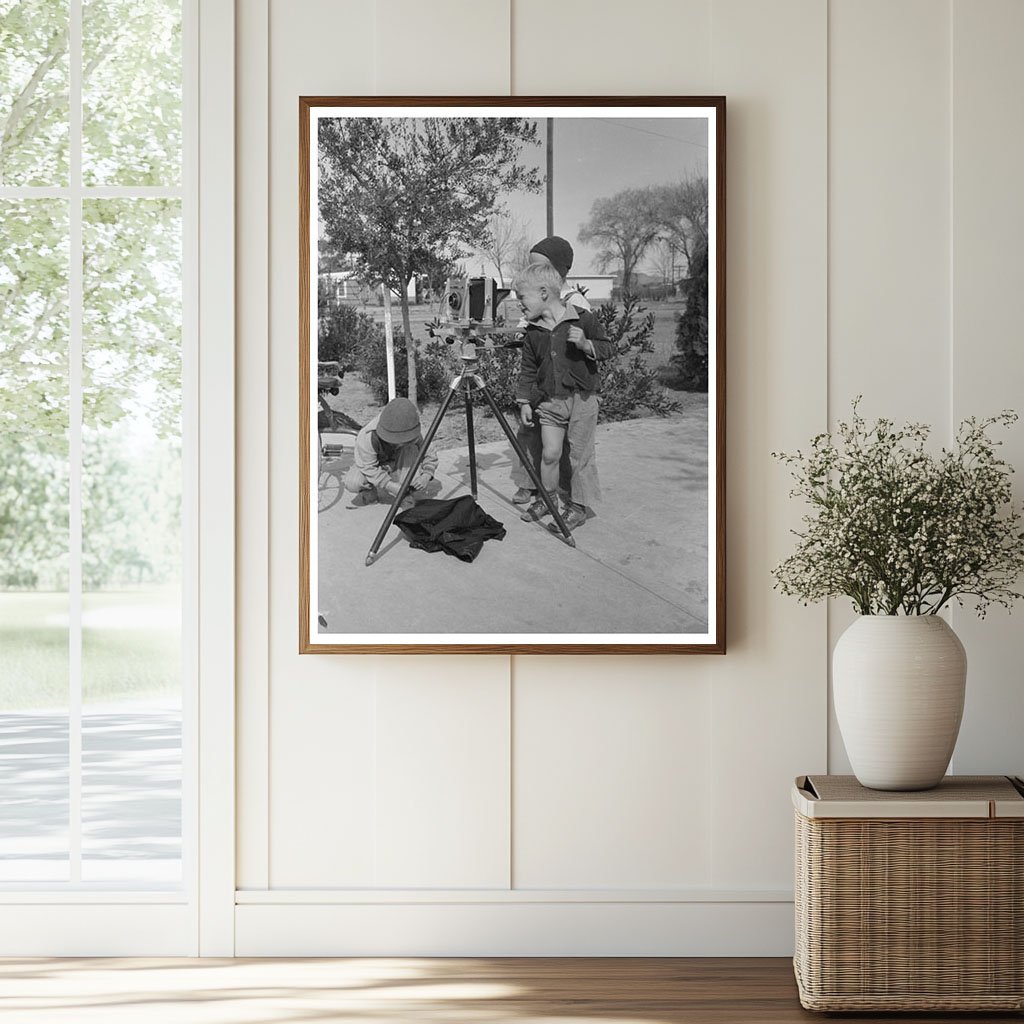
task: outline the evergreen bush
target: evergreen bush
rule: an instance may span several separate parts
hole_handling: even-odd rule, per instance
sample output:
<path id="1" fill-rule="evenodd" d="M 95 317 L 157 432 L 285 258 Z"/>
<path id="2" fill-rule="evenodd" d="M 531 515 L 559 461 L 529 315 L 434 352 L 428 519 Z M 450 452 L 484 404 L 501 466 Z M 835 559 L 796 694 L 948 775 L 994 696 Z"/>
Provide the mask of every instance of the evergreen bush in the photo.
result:
<path id="1" fill-rule="evenodd" d="M 708 252 L 706 247 L 701 247 L 694 262 L 694 272 L 685 284 L 686 307 L 679 319 L 676 334 L 677 353 L 670 359 L 678 372 L 678 383 L 682 390 L 694 392 L 708 392 Z"/>

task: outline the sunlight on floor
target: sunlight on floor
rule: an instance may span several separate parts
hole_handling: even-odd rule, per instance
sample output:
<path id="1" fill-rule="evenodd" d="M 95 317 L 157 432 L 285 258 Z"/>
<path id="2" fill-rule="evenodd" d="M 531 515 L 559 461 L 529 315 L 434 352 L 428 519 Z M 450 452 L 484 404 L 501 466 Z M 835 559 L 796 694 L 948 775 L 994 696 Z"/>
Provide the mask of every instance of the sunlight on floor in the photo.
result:
<path id="1" fill-rule="evenodd" d="M 0 1019 L 5 1024 L 275 1024 L 340 1021 L 371 1024 L 434 1022 L 548 1024 L 657 1024 L 659 1018 L 573 1012 L 571 1000 L 559 1007 L 543 984 L 532 986 L 506 983 L 488 962 L 408 959 L 205 960 L 132 958 L 128 959 L 0 959 Z"/>

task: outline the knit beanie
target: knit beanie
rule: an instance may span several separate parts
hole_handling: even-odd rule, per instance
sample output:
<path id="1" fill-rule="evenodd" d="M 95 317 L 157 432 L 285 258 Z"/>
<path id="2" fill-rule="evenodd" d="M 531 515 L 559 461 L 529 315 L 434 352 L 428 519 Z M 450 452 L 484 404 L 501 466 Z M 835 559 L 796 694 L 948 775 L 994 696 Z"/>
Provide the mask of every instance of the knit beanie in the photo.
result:
<path id="1" fill-rule="evenodd" d="M 530 251 L 538 253 L 546 257 L 563 278 L 567 275 L 572 266 L 574 253 L 572 247 L 568 241 L 559 236 L 548 236 L 534 245 Z"/>
<path id="2" fill-rule="evenodd" d="M 418 439 L 420 435 L 420 421 L 416 407 L 408 398 L 397 397 L 389 402 L 381 412 L 376 429 L 377 436 L 389 444 L 400 445 Z"/>

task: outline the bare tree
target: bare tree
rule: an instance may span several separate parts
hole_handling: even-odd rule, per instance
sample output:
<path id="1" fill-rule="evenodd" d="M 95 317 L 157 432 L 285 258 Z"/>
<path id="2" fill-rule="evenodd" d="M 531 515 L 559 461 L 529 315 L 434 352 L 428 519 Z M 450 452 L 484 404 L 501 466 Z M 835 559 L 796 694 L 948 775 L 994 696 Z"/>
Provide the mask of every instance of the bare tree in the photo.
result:
<path id="1" fill-rule="evenodd" d="M 687 277 L 691 275 L 693 265 L 703 250 L 706 254 L 708 246 L 708 181 L 706 176 L 691 176 L 675 184 L 663 186 L 658 190 L 661 209 L 662 237 L 684 258 Z"/>
<path id="2" fill-rule="evenodd" d="M 663 238 L 657 242 L 650 260 L 662 280 L 662 285 L 674 287 L 678 271 L 683 264 L 679 251 L 675 243 L 669 239 Z"/>
<path id="3" fill-rule="evenodd" d="M 490 236 L 480 247 L 480 252 L 494 264 L 501 286 L 504 287 L 506 273 L 516 268 L 521 252 L 525 249 L 528 253 L 529 241 L 525 227 L 520 218 L 508 212 L 500 211 L 491 216 L 488 226 Z"/>
<path id="4" fill-rule="evenodd" d="M 664 199 L 659 188 L 648 187 L 643 189 L 626 189 L 609 198 L 598 199 L 593 204 L 589 221 L 580 227 L 579 238 L 584 243 L 596 243 L 601 247 L 596 256 L 597 265 L 603 270 L 616 263 L 622 266 L 622 289 L 624 298 L 631 294 L 633 277 L 637 267 L 650 247 L 665 231 Z"/>

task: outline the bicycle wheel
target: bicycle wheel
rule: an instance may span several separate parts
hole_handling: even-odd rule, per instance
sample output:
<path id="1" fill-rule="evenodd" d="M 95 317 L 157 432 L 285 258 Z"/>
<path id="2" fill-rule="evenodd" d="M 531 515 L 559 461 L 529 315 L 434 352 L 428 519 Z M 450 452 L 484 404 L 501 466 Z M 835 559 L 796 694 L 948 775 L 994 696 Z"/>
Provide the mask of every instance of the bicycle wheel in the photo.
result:
<path id="1" fill-rule="evenodd" d="M 320 449 L 318 484 L 318 512 L 322 513 L 338 504 L 344 493 L 344 479 L 354 460 L 354 449 L 356 434 L 350 431 L 345 431 L 323 436 Z"/>

